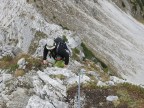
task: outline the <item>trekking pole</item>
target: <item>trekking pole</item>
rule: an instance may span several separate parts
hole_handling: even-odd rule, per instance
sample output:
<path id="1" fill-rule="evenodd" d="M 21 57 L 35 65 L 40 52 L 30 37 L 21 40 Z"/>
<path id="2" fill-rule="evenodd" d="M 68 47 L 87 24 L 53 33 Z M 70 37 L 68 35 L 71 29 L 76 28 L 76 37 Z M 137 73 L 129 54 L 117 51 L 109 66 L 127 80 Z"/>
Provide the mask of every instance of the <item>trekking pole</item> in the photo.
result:
<path id="1" fill-rule="evenodd" d="M 79 75 L 78 88 L 78 108 L 81 108 L 80 103 L 80 77 L 81 71 L 80 70 Z"/>

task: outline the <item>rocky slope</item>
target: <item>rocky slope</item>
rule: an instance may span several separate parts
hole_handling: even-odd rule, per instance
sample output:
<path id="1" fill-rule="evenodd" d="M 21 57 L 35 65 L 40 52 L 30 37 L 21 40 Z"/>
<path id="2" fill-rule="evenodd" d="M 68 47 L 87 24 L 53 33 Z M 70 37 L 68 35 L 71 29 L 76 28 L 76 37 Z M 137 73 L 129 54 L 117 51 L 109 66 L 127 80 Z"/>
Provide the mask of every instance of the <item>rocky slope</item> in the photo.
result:
<path id="1" fill-rule="evenodd" d="M 1 0 L 0 3 L 0 74 L 0 107 L 5 108 L 73 108 L 77 107 L 78 103 L 77 93 L 78 73 L 82 71 L 81 78 L 81 106 L 84 108 L 91 108 L 95 107 L 102 108 L 132 108 L 143 107 L 144 99 L 143 86 L 144 82 L 143 77 L 144 52 L 143 48 L 144 46 L 143 42 L 144 26 L 136 20 L 130 15 L 131 11 L 129 7 L 126 9 L 130 14 L 123 12 L 115 3 L 110 0 L 55 0 L 45 0 L 41 1 L 37 0 Z M 54 38 L 59 36 L 65 38 L 72 52 L 72 55 L 70 60 L 70 64 L 68 68 L 59 68 L 55 63 L 53 67 L 49 66 L 42 66 L 41 59 L 44 45 L 47 38 Z M 129 82 L 141 85 L 141 87 L 130 84 L 125 82 Z M 130 5 L 128 1 L 123 1 L 126 6 L 126 4 Z M 117 78 L 115 75 L 124 79 Z M 86 59 L 82 61 L 84 57 Z M 120 5 L 122 2 L 119 1 Z"/>
<path id="2" fill-rule="evenodd" d="M 95 56 L 105 63 L 112 71 L 117 73 L 124 78 L 129 80 L 131 82 L 139 84 L 143 84 L 143 78 L 140 77 L 143 76 L 143 35 L 144 29 L 143 25 L 138 22 L 132 17 L 124 12 L 117 6 L 111 1 L 104 0 L 88 1 L 87 0 L 83 1 L 73 1 L 75 0 L 69 1 L 70 0 L 64 1 L 41 1 L 33 0 L 29 1 L 22 0 L 24 1 L 16 1 L 14 2 L 9 0 L 5 1 L 2 0 L 1 3 L 1 37 L 1 43 L 2 45 L 6 43 L 13 44 L 13 46 L 17 46 L 21 48 L 26 52 L 33 54 L 38 46 L 38 42 L 42 39 L 49 37 L 66 36 L 79 36 L 86 45 L 91 49 Z M 59 25 L 49 24 L 53 22 Z M 74 32 L 69 32 L 68 29 L 69 29 Z"/>
<path id="3" fill-rule="evenodd" d="M 144 18 L 144 0 L 111 0 L 113 1 L 123 10 L 127 13 L 132 15 L 133 16 L 138 20 L 142 22 L 143 22 Z"/>
<path id="4" fill-rule="evenodd" d="M 128 79 L 130 81 L 138 84 L 142 84 L 144 83 L 143 78 L 140 77 L 143 76 L 143 67 L 142 65 L 144 64 L 143 59 L 143 46 L 144 48 L 143 42 L 144 38 L 143 37 L 144 30 L 144 26 L 134 19 L 131 15 L 127 14 L 120 9 L 117 5 L 110 0 L 111 1 L 105 0 L 85 0 L 83 1 L 79 0 L 77 1 L 73 0 L 69 0 L 63 1 L 65 0 L 57 1 L 50 0 L 38 1 L 37 0 L 32 4 L 37 7 L 45 18 L 50 20 L 64 27 L 77 32 L 77 33 L 80 37 L 94 53 L 96 56 L 98 58 L 105 63 L 114 71 L 118 73 L 124 78 Z"/>

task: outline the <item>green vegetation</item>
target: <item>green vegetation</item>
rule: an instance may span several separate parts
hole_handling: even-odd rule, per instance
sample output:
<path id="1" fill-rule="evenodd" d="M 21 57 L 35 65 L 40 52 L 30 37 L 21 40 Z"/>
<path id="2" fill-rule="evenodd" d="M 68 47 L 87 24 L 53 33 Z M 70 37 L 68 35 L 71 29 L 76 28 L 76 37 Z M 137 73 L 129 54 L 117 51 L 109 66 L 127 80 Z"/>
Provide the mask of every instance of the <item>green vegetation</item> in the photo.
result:
<path id="1" fill-rule="evenodd" d="M 10 71 L 8 72 L 12 72 L 15 71 L 18 67 L 17 63 L 13 61 L 15 60 L 13 60 L 14 58 L 12 56 L 8 55 L 6 56 L 4 56 L 0 61 L 0 68 L 2 69 L 6 69 Z"/>
<path id="2" fill-rule="evenodd" d="M 108 67 L 107 67 L 103 69 L 105 73 L 108 73 L 109 69 Z"/>
<path id="3" fill-rule="evenodd" d="M 85 53 L 85 58 L 83 59 L 88 59 L 94 61 L 96 63 L 98 63 L 99 62 L 103 68 L 107 68 L 107 66 L 97 58 L 95 56 L 92 52 L 92 51 L 89 50 L 83 42 L 81 45 L 83 49 L 84 55 Z"/>
<path id="4" fill-rule="evenodd" d="M 142 0 L 137 0 L 137 2 L 143 12 L 143 8 L 144 4 L 143 4 L 144 1 Z M 143 2 L 142 2 L 142 1 L 143 1 Z"/>
<path id="5" fill-rule="evenodd" d="M 8 62 L 12 60 L 14 58 L 12 56 L 8 55 L 5 56 L 0 60 Z"/>
<path id="6" fill-rule="evenodd" d="M 64 26 L 61 24 L 58 25 L 60 26 L 65 30 L 69 30 L 69 28 L 65 26 Z"/>
<path id="7" fill-rule="evenodd" d="M 140 6 L 141 11 L 143 11 L 144 7 L 144 0 L 131 0 L 132 5 L 133 3 L 133 8 L 136 12 L 137 10 L 137 6 Z"/>
<path id="8" fill-rule="evenodd" d="M 90 74 L 86 73 L 86 74 L 92 81 L 97 82 L 96 77 Z"/>
<path id="9" fill-rule="evenodd" d="M 61 61 L 55 61 L 57 62 L 53 65 L 60 68 L 62 68 L 64 67 L 64 61 L 60 60 Z"/>
<path id="10" fill-rule="evenodd" d="M 22 76 L 25 74 L 25 70 L 23 69 L 16 69 L 15 74 L 14 72 L 15 77 Z"/>
<path id="11" fill-rule="evenodd" d="M 56 17 L 57 16 L 53 15 L 53 19 L 56 19 Z"/>
<path id="12" fill-rule="evenodd" d="M 125 7 L 126 7 L 123 1 L 122 2 L 122 6 Z"/>
<path id="13" fill-rule="evenodd" d="M 14 58 L 8 55 L 8 56 L 3 57 L 0 61 L 0 67 L 1 69 L 5 69 L 9 70 L 9 72 L 13 73 L 17 70 L 15 69 L 18 69 L 18 65 L 17 64 L 18 60 L 22 59 L 20 58 L 25 58 L 25 60 L 29 63 L 27 64 L 26 65 L 26 69 L 29 70 L 33 69 L 37 70 L 42 69 L 42 65 L 40 60 L 32 57 L 29 55 L 25 54 L 21 54 L 15 57 Z"/>
<path id="14" fill-rule="evenodd" d="M 35 36 L 37 38 L 46 38 L 47 36 L 44 32 L 38 31 L 36 31 Z"/>
<path id="15" fill-rule="evenodd" d="M 84 55 L 85 53 L 85 57 L 84 60 L 86 58 L 92 60 L 94 60 L 97 64 L 98 60 L 96 59 L 95 58 L 95 57 L 93 53 L 88 49 L 84 43 L 81 43 L 81 45 L 83 49 Z"/>
<path id="16" fill-rule="evenodd" d="M 80 61 L 80 57 L 79 56 L 80 52 L 77 48 L 73 48 L 75 49 L 72 49 L 72 58 L 78 61 Z"/>
<path id="17" fill-rule="evenodd" d="M 88 83 L 81 85 L 81 91 L 86 100 L 84 108 L 92 107 L 109 108 L 143 108 L 144 106 L 144 88 L 142 88 L 138 86 L 127 83 L 124 83 L 113 86 L 100 87 L 96 86 L 96 83 L 94 82 L 88 82 Z M 74 99 L 77 93 L 77 86 L 72 86 L 74 87 L 69 88 L 67 92 L 67 95 L 69 100 Z M 108 102 L 106 101 L 106 97 L 110 95 L 117 96 L 119 98 L 117 102 Z M 98 104 L 101 103 L 103 104 Z"/>
<path id="18" fill-rule="evenodd" d="M 40 59 L 34 58 L 30 56 L 25 58 L 27 59 L 25 60 L 29 63 L 26 65 L 26 69 L 31 70 L 32 69 L 37 70 L 41 70 L 43 67 L 42 63 Z"/>
<path id="19" fill-rule="evenodd" d="M 97 89 L 99 87 L 96 85 L 97 83 L 96 79 L 95 81 L 89 81 L 81 86 L 83 87 L 81 88 L 93 89 Z"/>
<path id="20" fill-rule="evenodd" d="M 64 34 L 63 36 L 63 40 L 66 42 L 68 42 L 68 40 L 66 36 Z"/>
<path id="21" fill-rule="evenodd" d="M 57 78 L 61 80 L 65 80 L 66 78 L 67 77 L 62 74 L 59 74 L 55 75 L 52 74 L 48 76 L 54 79 L 55 78 Z"/>
<path id="22" fill-rule="evenodd" d="M 31 3 L 36 2 L 36 0 L 26 0 L 27 3 Z"/>
<path id="23" fill-rule="evenodd" d="M 15 71 L 18 67 L 18 65 L 16 64 L 12 64 L 6 68 L 10 69 L 10 73 L 11 72 Z"/>
<path id="24" fill-rule="evenodd" d="M 142 88 L 138 86 L 127 83 L 122 83 L 124 84 L 119 84 L 118 86 L 114 87 L 115 92 L 116 92 L 120 99 L 120 102 L 124 104 L 128 104 L 126 105 L 130 108 L 140 108 L 144 107 L 144 88 Z"/>
<path id="25" fill-rule="evenodd" d="M 73 51 L 74 53 L 79 54 L 80 54 L 80 51 L 76 48 L 74 48 Z"/>

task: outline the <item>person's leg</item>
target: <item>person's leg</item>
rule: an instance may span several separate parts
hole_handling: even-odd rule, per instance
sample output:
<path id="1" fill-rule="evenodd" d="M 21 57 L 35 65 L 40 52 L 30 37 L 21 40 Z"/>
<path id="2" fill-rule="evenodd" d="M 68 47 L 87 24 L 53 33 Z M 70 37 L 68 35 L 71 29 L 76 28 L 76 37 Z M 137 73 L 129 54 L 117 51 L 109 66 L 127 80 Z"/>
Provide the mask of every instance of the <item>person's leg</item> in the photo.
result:
<path id="1" fill-rule="evenodd" d="M 69 61 L 69 54 L 64 50 L 60 50 L 58 53 L 63 59 L 65 63 L 65 65 L 68 65 Z"/>

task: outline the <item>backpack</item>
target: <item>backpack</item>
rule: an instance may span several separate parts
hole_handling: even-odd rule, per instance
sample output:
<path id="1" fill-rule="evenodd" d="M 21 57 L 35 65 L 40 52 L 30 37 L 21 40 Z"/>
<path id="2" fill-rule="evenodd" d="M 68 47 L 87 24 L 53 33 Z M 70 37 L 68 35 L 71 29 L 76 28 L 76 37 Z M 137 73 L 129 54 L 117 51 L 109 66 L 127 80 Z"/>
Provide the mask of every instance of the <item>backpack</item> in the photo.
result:
<path id="1" fill-rule="evenodd" d="M 59 47 L 63 48 L 67 50 L 68 50 L 67 46 L 65 42 L 62 38 L 58 37 L 55 39 L 54 40 L 56 47 L 56 52 L 58 52 Z"/>

